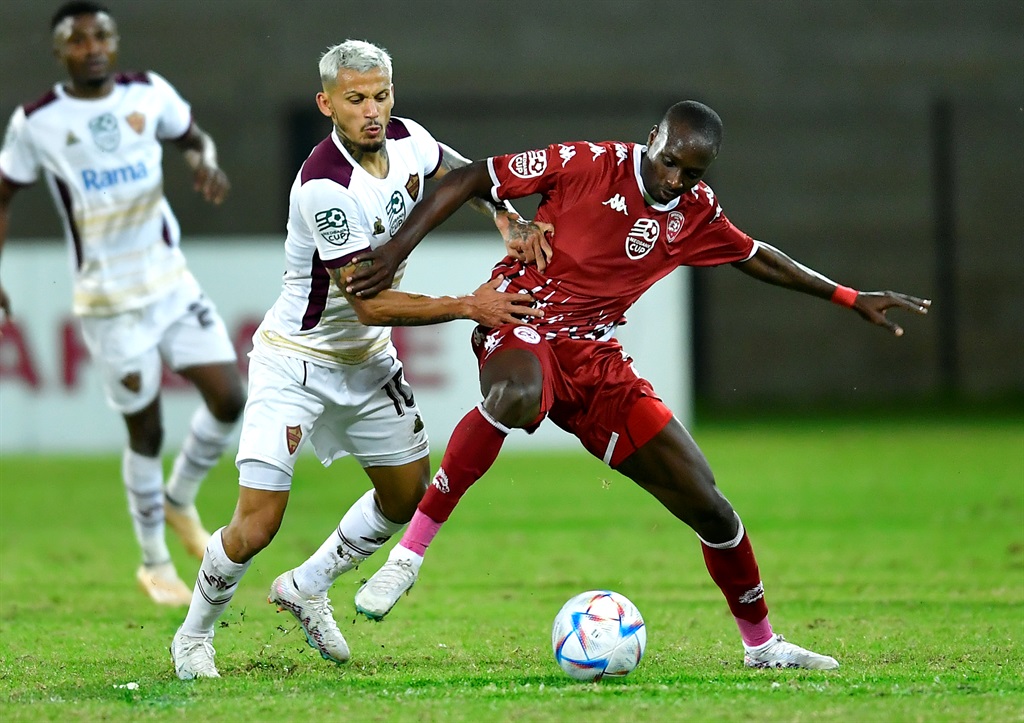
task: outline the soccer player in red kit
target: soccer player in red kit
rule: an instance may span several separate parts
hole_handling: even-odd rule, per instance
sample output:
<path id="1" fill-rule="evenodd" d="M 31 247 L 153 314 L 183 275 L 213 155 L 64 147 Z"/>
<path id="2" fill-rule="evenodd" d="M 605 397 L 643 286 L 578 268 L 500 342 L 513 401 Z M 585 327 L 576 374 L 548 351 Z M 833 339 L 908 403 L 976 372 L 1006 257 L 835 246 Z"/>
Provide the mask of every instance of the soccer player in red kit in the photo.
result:
<path id="1" fill-rule="evenodd" d="M 620 142 L 555 144 L 543 149 L 488 159 L 451 172 L 430 198 L 418 206 L 384 253 L 363 256 L 373 264 L 350 277 L 350 291 L 372 295 L 398 261 L 387 254 L 407 254 L 424 236 L 470 198 L 487 195 L 495 202 L 538 193 L 543 197 L 535 220 L 554 224 L 550 258 L 525 254 L 522 260 L 507 257 L 494 268 L 492 277 L 504 277 L 503 289 L 531 294 L 545 314 L 523 326 L 478 327 L 472 335 L 485 399 L 456 426 L 432 484 L 390 559 L 355 595 L 357 611 L 381 620 L 415 581 L 427 547 L 467 489 L 490 468 L 511 428 L 534 429 L 546 417 L 579 438 L 588 451 L 648 491 L 699 535 L 708 571 L 725 596 L 744 642 L 746 666 L 837 669 L 838 661 L 792 644 L 773 631 L 752 546 L 740 518 L 717 487 L 707 461 L 690 435 L 656 394 L 650 383 L 637 375 L 628 356 L 613 335 L 625 312 L 646 290 L 677 267 L 732 264 L 752 277 L 853 308 L 865 319 L 901 335 L 903 330 L 884 315 L 892 307 L 926 314 L 930 301 L 894 292 L 862 292 L 837 284 L 796 262 L 772 246 L 753 239 L 730 223 L 711 188 L 700 180 L 719 152 L 723 123 L 713 109 L 692 100 L 672 106 L 650 133 L 647 146 Z"/>

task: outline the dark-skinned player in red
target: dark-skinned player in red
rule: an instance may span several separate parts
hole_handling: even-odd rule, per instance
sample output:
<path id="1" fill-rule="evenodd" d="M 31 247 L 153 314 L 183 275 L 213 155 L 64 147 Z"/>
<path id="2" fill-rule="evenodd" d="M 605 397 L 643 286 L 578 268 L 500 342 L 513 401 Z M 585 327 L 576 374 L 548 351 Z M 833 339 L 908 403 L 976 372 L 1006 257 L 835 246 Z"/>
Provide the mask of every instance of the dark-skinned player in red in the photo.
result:
<path id="1" fill-rule="evenodd" d="M 698 534 L 709 574 L 722 591 L 739 628 L 748 667 L 835 669 L 837 660 L 792 644 L 773 631 L 751 542 L 737 513 L 717 486 L 707 460 L 687 430 L 657 396 L 650 383 L 637 375 L 627 354 L 613 336 L 627 309 L 653 284 L 679 266 L 733 265 L 751 277 L 839 304 L 900 337 L 904 331 L 885 315 L 892 308 L 926 314 L 930 301 L 891 291 L 860 292 L 836 283 L 736 228 L 725 216 L 714 192 L 701 180 L 719 152 L 723 125 L 715 110 L 692 100 L 673 105 L 649 134 L 647 146 L 621 142 L 553 144 L 547 148 L 475 162 L 448 175 L 430 198 L 417 207 L 390 245 L 360 259 L 364 265 L 349 278 L 349 291 L 370 296 L 388 284 L 395 265 L 428 233 L 472 197 L 501 201 L 539 193 L 542 198 L 536 219 L 555 226 L 548 255 L 532 248 L 519 259 L 505 257 L 492 272 L 507 279 L 502 289 L 532 294 L 546 315 L 525 326 L 477 327 L 473 336 L 484 399 L 455 428 L 433 483 L 388 562 L 361 587 L 354 599 L 358 612 L 381 620 L 416 580 L 426 549 L 467 489 L 490 468 L 511 428 L 534 429 L 547 417 L 579 438 L 588 451 L 645 489 Z"/>

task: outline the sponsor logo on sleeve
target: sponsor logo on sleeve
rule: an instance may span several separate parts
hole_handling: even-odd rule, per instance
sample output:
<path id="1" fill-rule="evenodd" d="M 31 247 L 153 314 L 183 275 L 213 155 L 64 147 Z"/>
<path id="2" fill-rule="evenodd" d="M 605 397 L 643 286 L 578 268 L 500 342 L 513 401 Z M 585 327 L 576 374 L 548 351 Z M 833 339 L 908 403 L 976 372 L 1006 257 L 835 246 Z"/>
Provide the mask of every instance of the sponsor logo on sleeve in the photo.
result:
<path id="1" fill-rule="evenodd" d="M 105 113 L 94 118 L 88 122 L 88 126 L 97 147 L 104 152 L 110 152 L 115 150 L 119 146 L 120 140 L 120 131 L 118 122 L 114 115 L 110 113 Z"/>
<path id="2" fill-rule="evenodd" d="M 559 144 L 559 155 L 562 160 L 562 168 L 564 168 L 569 161 L 576 155 L 576 150 L 572 145 Z"/>
<path id="3" fill-rule="evenodd" d="M 532 150 L 515 155 L 508 161 L 508 167 L 512 174 L 520 178 L 525 179 L 533 178 L 541 176 L 545 172 L 547 165 L 547 154 L 545 150 Z"/>
<path id="4" fill-rule="evenodd" d="M 654 246 L 660 234 L 660 225 L 656 219 L 648 218 L 641 218 L 636 221 L 626 238 L 625 245 L 626 255 L 633 260 L 637 260 L 647 255 Z"/>
<path id="5" fill-rule="evenodd" d="M 684 215 L 678 211 L 669 212 L 666 229 L 666 235 L 668 243 L 672 243 L 676 241 L 684 225 L 685 221 Z"/>
<path id="6" fill-rule="evenodd" d="M 314 219 L 317 225 L 317 229 L 323 238 L 329 243 L 340 246 L 346 243 L 350 236 L 350 230 L 346 215 L 340 208 L 330 208 L 316 213 Z"/>
<path id="7" fill-rule="evenodd" d="M 628 158 L 629 152 L 628 147 L 623 143 L 617 142 L 614 143 L 614 147 L 616 158 L 616 166 L 620 165 Z"/>

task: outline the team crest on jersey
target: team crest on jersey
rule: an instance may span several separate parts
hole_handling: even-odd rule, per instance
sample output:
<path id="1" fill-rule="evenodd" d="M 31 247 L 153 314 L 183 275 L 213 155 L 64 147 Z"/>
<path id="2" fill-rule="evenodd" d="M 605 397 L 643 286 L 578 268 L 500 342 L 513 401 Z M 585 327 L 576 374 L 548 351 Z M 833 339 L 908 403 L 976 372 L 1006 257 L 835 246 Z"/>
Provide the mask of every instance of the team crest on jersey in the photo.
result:
<path id="1" fill-rule="evenodd" d="M 120 131 L 118 122 L 115 116 L 110 113 L 105 113 L 89 121 L 88 125 L 94 141 L 97 147 L 101 150 L 106 152 L 110 152 L 114 150 L 119 146 L 120 140 Z"/>
<path id="2" fill-rule="evenodd" d="M 69 146 L 77 144 L 80 142 L 78 137 L 71 131 L 69 131 L 66 137 L 66 146 Z"/>
<path id="3" fill-rule="evenodd" d="M 656 219 L 648 218 L 641 218 L 636 221 L 626 238 L 625 245 L 626 254 L 630 259 L 635 260 L 641 259 L 649 253 L 654 246 L 660 234 L 660 225 Z"/>
<path id="4" fill-rule="evenodd" d="M 516 176 L 523 179 L 535 178 L 543 174 L 547 166 L 547 154 L 545 150 L 532 150 L 526 152 L 520 153 L 514 156 L 509 160 L 508 165 L 509 170 Z"/>
<path id="5" fill-rule="evenodd" d="M 678 211 L 673 211 L 669 213 L 666 229 L 666 235 L 668 243 L 675 242 L 685 223 L 685 219 L 682 213 Z"/>
<path id="6" fill-rule="evenodd" d="M 382 234 L 385 232 L 385 228 L 379 216 L 375 218 L 373 229 L 373 234 L 376 235 Z"/>
<path id="7" fill-rule="evenodd" d="M 302 439 L 302 431 L 301 426 L 295 425 L 297 426 L 286 426 L 286 443 L 290 454 L 295 454 Z"/>
<path id="8" fill-rule="evenodd" d="M 416 202 L 420 189 L 420 179 L 418 174 L 412 173 L 409 177 L 405 185 L 405 189 L 412 200 Z"/>
<path id="9" fill-rule="evenodd" d="M 134 111 L 128 115 L 125 119 L 127 123 L 137 134 L 141 135 L 145 129 L 146 123 L 146 119 L 145 115 L 138 111 Z"/>
<path id="10" fill-rule="evenodd" d="M 386 212 L 388 216 L 390 233 L 393 237 L 406 219 L 406 207 L 404 199 L 401 193 L 396 190 L 392 195 L 386 208 Z"/>
<path id="11" fill-rule="evenodd" d="M 342 245 L 347 242 L 350 236 L 350 230 L 346 215 L 340 208 L 332 208 L 317 212 L 314 217 L 319 232 L 326 241 L 334 245 Z"/>

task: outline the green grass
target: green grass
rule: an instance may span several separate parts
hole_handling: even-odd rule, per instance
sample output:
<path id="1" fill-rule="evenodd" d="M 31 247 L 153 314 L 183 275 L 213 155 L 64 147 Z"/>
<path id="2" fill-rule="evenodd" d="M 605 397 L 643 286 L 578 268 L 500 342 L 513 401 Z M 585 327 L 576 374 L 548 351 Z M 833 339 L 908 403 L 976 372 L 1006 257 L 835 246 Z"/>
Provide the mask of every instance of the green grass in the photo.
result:
<path id="1" fill-rule="evenodd" d="M 271 579 L 315 549 L 367 483 L 351 462 L 324 471 L 311 459 L 300 465 L 284 527 L 272 545 L 254 561 L 216 635 L 221 680 L 184 683 L 175 679 L 166 649 L 184 611 L 155 608 L 134 587 L 135 554 L 116 458 L 4 457 L 0 465 L 0 720 L 482 721 L 503 720 L 628 721 L 663 720 L 1024 721 L 1024 420 L 1006 415 L 996 420 L 822 421 L 775 420 L 698 426 L 696 436 L 753 536 L 776 629 L 797 642 L 836 656 L 843 666 L 835 672 L 745 670 L 734 622 L 705 570 L 695 536 L 631 483 L 584 455 L 507 455 L 467 497 L 433 545 L 416 588 L 381 625 L 355 619 L 351 601 L 359 582 L 383 562 L 383 555 L 339 580 L 333 591 L 337 617 L 355 655 L 345 667 L 327 664 L 308 647 L 293 621 L 264 602 Z M 644 614 L 649 632 L 647 655 L 634 673 L 620 681 L 581 685 L 561 674 L 548 646 L 551 620 L 562 603 L 574 593 L 599 586 L 629 595 Z M 206 521 L 217 526 L 229 518 L 236 494 L 235 470 L 227 460 L 214 471 L 200 499 Z M 183 577 L 190 578 L 198 565 L 171 543 Z"/>

